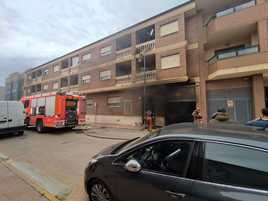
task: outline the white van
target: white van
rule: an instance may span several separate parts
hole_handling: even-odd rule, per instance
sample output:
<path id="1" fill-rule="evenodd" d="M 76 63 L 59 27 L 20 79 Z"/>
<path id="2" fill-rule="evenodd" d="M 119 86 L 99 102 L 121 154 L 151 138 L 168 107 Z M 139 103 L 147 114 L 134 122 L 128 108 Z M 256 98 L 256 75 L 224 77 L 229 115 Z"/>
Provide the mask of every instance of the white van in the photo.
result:
<path id="1" fill-rule="evenodd" d="M 17 101 L 0 101 L 0 134 L 15 133 L 19 135 L 23 135 L 24 131 L 24 126 L 25 128 L 24 122 L 25 116 L 24 111 L 24 107 L 22 103 Z"/>

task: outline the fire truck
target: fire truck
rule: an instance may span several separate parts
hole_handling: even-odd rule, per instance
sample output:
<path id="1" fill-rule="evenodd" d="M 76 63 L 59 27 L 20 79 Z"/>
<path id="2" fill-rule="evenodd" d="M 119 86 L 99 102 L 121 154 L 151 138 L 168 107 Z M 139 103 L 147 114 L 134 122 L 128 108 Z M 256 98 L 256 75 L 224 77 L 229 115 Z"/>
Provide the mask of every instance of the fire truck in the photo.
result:
<path id="1" fill-rule="evenodd" d="M 24 105 L 24 108 L 26 116 L 25 121 L 25 125 L 29 127 L 35 127 L 38 133 L 43 133 L 46 128 L 73 128 L 77 126 L 77 125 L 81 125 L 85 124 L 86 107 L 85 104 L 85 97 L 81 96 L 62 93 L 51 93 L 49 94 L 32 96 L 28 97 L 23 97 L 21 100 Z"/>

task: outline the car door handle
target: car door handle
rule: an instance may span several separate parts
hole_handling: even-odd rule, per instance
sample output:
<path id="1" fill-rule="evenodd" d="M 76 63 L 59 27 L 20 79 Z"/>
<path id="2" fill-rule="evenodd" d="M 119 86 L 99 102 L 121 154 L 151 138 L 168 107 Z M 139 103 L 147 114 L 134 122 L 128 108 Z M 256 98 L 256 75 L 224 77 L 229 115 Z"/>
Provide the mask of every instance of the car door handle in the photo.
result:
<path id="1" fill-rule="evenodd" d="M 172 197 L 175 198 L 185 198 L 186 196 L 186 194 L 181 193 L 177 193 L 169 191 L 164 191 Z"/>

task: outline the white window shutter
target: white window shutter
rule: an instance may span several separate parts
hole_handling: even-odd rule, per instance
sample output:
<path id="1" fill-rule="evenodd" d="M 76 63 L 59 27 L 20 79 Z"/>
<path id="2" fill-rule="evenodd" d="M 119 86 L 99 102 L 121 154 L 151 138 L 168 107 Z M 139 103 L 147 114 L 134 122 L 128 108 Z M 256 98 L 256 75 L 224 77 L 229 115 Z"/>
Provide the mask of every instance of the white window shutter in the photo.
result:
<path id="1" fill-rule="evenodd" d="M 180 54 L 174 54 L 176 55 L 166 56 L 161 58 L 161 67 L 162 69 L 166 69 L 175 67 L 179 67 L 181 64 L 180 58 Z"/>
<path id="2" fill-rule="evenodd" d="M 162 37 L 170 34 L 175 33 L 179 31 L 179 25 L 178 21 L 173 21 L 173 22 L 163 25 L 160 27 L 160 36 Z"/>

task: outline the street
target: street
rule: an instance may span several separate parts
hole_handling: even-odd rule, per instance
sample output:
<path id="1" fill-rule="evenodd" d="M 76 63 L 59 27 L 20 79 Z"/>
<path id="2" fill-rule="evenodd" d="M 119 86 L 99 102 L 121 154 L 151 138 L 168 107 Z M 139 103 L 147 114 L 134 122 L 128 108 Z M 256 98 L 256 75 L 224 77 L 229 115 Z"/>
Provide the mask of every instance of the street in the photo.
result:
<path id="1" fill-rule="evenodd" d="M 84 191 L 83 178 L 84 174 L 84 170 L 90 158 L 100 151 L 108 146 L 121 142 L 126 139 L 129 139 L 144 135 L 145 133 L 137 130 L 102 128 L 92 129 L 83 131 L 79 130 L 67 131 L 55 131 L 43 134 L 38 134 L 32 130 L 26 130 L 24 136 L 18 137 L 5 136 L 0 138 L 0 162 L 0 184 L 1 188 L 9 189 L 9 191 L 0 190 L 0 200 L 6 201 L 45 201 L 45 196 L 41 198 L 40 191 L 38 195 L 38 189 L 28 183 L 30 181 L 36 182 L 40 188 L 57 197 L 68 201 L 87 201 L 88 197 Z M 16 180 L 20 181 L 22 187 L 17 186 Z M 12 186 L 16 181 L 16 187 Z M 11 181 L 6 183 L 7 179 Z"/>

